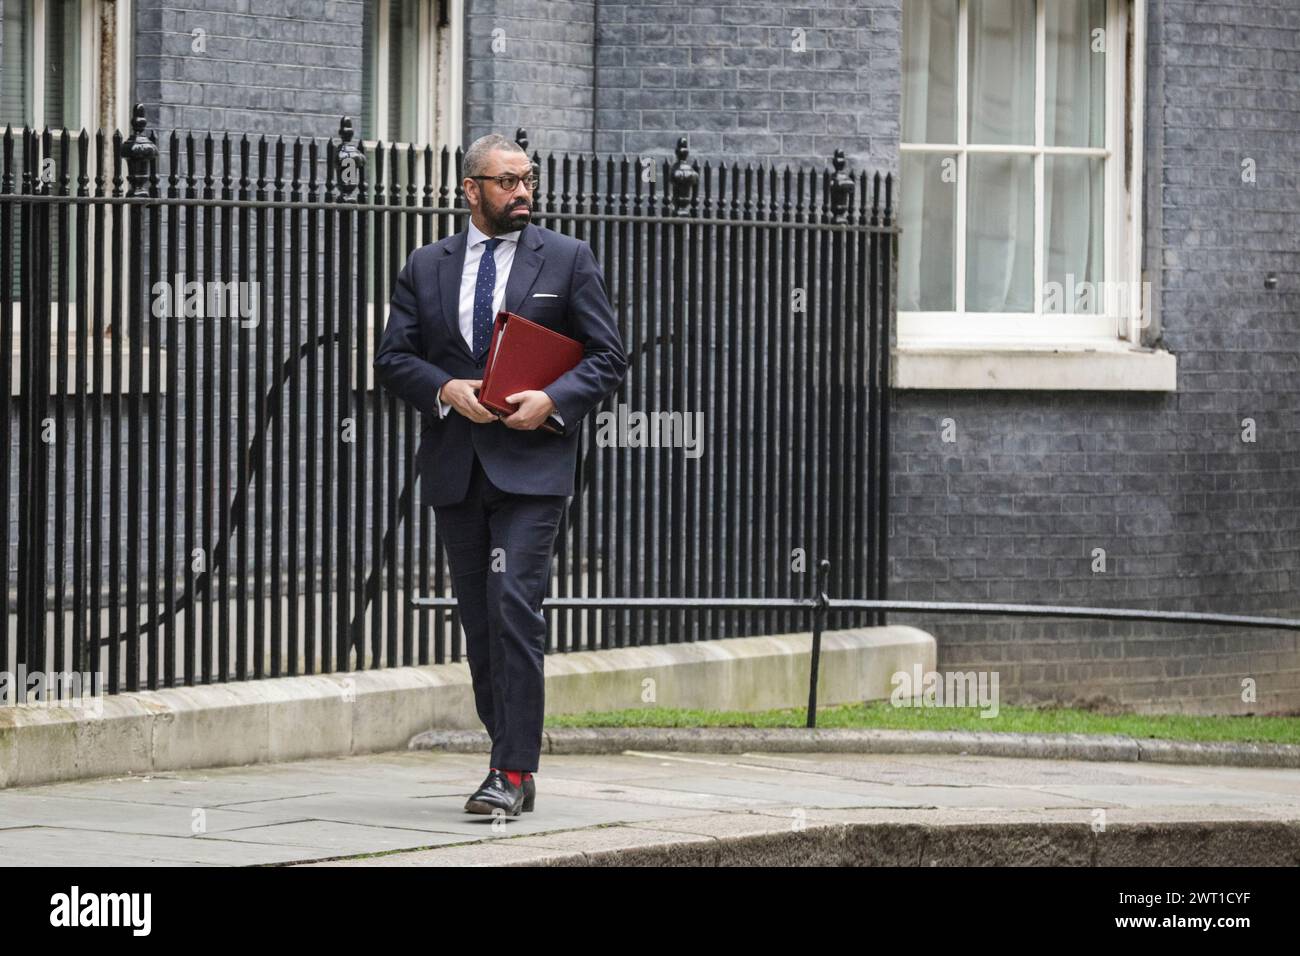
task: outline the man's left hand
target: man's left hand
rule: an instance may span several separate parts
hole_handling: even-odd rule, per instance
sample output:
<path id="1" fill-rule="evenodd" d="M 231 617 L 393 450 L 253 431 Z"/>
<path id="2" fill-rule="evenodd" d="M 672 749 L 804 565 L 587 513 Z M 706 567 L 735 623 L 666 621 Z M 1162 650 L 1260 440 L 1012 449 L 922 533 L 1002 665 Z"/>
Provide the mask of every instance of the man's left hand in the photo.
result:
<path id="1" fill-rule="evenodd" d="M 519 404 L 518 410 L 500 420 L 511 428 L 523 430 L 534 430 L 541 426 L 550 414 L 556 410 L 556 405 L 546 392 L 539 390 L 525 390 L 506 396 L 506 402 Z"/>

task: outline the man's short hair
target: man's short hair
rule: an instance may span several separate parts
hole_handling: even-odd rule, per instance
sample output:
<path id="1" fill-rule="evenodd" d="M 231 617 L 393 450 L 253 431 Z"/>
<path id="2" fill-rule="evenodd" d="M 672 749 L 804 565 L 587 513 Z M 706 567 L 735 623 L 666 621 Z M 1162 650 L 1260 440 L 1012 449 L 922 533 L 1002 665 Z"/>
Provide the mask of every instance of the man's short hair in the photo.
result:
<path id="1" fill-rule="evenodd" d="M 487 175 L 488 161 L 492 152 L 500 150 L 521 155 L 527 158 L 527 154 L 517 143 L 498 133 L 491 133 L 477 139 L 470 145 L 463 158 L 463 170 L 465 176 Z"/>

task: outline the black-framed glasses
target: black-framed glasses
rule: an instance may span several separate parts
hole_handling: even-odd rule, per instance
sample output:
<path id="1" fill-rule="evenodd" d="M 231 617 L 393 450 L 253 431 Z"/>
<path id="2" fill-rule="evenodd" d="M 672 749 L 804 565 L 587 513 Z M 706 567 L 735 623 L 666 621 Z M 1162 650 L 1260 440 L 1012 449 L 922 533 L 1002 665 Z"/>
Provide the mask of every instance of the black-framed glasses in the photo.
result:
<path id="1" fill-rule="evenodd" d="M 526 188 L 530 192 L 535 192 L 538 186 L 538 180 L 536 176 L 530 175 L 526 179 L 514 174 L 504 174 L 496 176 L 473 176 L 467 177 L 478 180 L 494 180 L 502 190 L 512 193 L 522 179 Z"/>

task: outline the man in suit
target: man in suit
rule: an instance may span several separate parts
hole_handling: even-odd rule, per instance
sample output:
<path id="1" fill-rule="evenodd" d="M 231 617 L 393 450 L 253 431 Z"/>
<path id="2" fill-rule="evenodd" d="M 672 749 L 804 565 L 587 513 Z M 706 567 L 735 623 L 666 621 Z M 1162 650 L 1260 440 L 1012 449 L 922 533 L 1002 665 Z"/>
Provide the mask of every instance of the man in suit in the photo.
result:
<path id="1" fill-rule="evenodd" d="M 463 189 L 472 212 L 466 230 L 415 250 L 396 279 L 388 322 L 373 363 L 378 382 L 419 410 L 423 421 L 418 457 L 423 505 L 434 508 L 437 532 L 444 544 L 463 626 L 477 712 L 493 741 L 488 775 L 464 809 L 477 813 L 532 811 L 543 727 L 545 622 L 541 613 L 559 521 L 574 487 L 579 436 L 584 417 L 622 382 L 628 363 L 601 272 L 589 244 L 530 223 L 534 174 L 528 155 L 508 138 L 492 133 L 475 141 L 465 153 Z M 494 320 L 498 310 L 511 311 L 583 343 L 584 358 L 554 382 L 507 396 L 518 410 L 500 419 L 476 400 Z M 538 427 L 548 421 L 560 434 Z"/>

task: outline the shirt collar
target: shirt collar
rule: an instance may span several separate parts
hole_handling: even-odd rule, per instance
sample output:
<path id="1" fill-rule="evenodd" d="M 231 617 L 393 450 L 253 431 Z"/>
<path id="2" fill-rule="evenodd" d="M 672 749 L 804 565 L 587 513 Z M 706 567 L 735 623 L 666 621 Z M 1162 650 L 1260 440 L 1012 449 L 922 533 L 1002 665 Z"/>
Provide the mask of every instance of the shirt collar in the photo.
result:
<path id="1" fill-rule="evenodd" d="M 479 230 L 472 219 L 469 221 L 467 247 L 472 248 L 477 244 L 489 238 L 486 234 Z M 511 232 L 502 234 L 496 237 L 504 241 L 517 242 L 522 232 L 522 229 Z"/>

